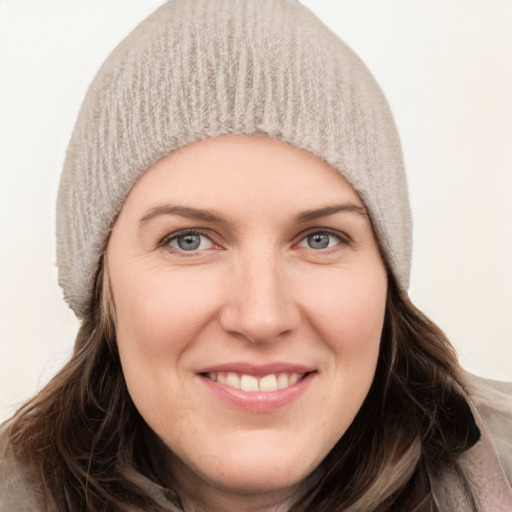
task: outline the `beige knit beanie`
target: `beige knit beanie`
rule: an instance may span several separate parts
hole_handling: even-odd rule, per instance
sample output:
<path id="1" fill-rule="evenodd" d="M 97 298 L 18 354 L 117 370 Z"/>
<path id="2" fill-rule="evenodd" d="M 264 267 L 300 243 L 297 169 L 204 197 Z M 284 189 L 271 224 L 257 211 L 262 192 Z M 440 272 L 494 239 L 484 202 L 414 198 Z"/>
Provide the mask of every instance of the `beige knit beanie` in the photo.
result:
<path id="1" fill-rule="evenodd" d="M 381 90 L 359 58 L 306 8 L 294 0 L 170 0 L 139 25 L 110 55 L 91 84 L 83 104 L 67 151 L 58 195 L 57 214 L 57 261 L 60 283 L 67 301 L 79 317 L 89 312 L 94 283 L 112 226 L 130 190 L 143 173 L 160 159 L 178 148 L 199 140 L 224 134 L 262 135 L 292 144 L 321 158 L 341 173 L 357 191 L 368 209 L 380 246 L 400 289 L 407 291 L 411 256 L 411 219 L 400 145 L 393 119 Z"/>

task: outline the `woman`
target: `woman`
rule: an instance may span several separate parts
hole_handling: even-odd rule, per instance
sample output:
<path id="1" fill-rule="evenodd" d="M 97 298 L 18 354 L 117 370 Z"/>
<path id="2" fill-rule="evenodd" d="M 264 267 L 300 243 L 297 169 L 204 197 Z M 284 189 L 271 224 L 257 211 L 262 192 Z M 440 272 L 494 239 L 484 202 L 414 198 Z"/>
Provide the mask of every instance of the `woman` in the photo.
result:
<path id="1" fill-rule="evenodd" d="M 362 511 L 409 510 L 512 510 L 510 429 L 512 418 L 507 387 L 477 380 L 463 373 L 444 334 L 413 306 L 407 296 L 411 238 L 410 213 L 398 138 L 385 98 L 362 62 L 299 3 L 288 0 L 177 0 L 166 3 L 136 29 L 109 57 L 88 91 L 69 146 L 59 191 L 57 228 L 59 280 L 69 304 L 82 321 L 71 360 L 52 381 L 2 428 L 1 503 L 6 510 Z"/>

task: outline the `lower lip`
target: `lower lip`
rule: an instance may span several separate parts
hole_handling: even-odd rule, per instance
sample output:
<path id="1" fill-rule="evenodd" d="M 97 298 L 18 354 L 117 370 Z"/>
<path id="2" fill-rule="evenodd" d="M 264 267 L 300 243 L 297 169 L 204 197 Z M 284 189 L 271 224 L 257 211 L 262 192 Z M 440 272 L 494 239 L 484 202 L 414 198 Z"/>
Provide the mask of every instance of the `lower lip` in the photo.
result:
<path id="1" fill-rule="evenodd" d="M 292 403 L 305 393 L 316 374 L 317 373 L 313 372 L 305 375 L 300 381 L 295 384 L 281 390 L 265 392 L 247 392 L 218 383 L 203 375 L 199 376 L 216 397 L 234 407 L 245 411 L 261 413 L 274 411 L 282 408 Z"/>

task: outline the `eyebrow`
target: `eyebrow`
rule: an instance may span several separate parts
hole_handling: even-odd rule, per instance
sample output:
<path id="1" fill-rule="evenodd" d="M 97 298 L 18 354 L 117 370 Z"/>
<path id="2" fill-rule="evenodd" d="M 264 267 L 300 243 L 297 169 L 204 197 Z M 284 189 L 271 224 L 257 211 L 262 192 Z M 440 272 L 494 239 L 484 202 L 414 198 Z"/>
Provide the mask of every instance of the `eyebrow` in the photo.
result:
<path id="1" fill-rule="evenodd" d="M 343 212 L 351 212 L 366 216 L 368 215 L 367 211 L 364 207 L 351 204 L 340 204 L 338 205 L 334 205 L 323 207 L 323 208 L 306 211 L 299 214 L 295 217 L 295 221 L 299 223 L 309 221 Z"/>
<path id="2" fill-rule="evenodd" d="M 139 222 L 144 223 L 155 217 L 162 215 L 176 215 L 187 218 L 209 222 L 221 223 L 226 224 L 229 222 L 221 215 L 211 211 L 195 208 L 173 205 L 160 205 L 153 208 L 142 217 Z"/>
<path id="3" fill-rule="evenodd" d="M 174 205 L 158 205 L 148 211 L 139 221 L 142 224 L 158 216 L 165 215 L 176 215 L 187 218 L 215 223 L 228 224 L 228 220 L 220 214 L 207 210 L 196 208 Z M 351 212 L 366 216 L 369 215 L 364 207 L 351 204 L 340 204 L 338 205 L 333 205 L 311 210 L 304 211 L 294 217 L 294 221 L 298 223 L 302 223 L 343 212 Z"/>

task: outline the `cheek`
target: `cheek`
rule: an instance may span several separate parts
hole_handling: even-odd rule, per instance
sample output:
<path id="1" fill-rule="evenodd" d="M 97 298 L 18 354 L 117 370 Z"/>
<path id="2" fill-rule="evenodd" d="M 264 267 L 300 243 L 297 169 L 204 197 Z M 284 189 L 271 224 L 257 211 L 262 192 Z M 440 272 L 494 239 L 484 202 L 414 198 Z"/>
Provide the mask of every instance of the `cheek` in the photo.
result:
<path id="1" fill-rule="evenodd" d="M 186 353 L 195 346 L 200 334 L 208 323 L 215 309 L 216 298 L 207 292 L 214 287 L 195 286 L 198 280 L 180 276 L 172 272 L 146 272 L 143 279 L 119 279 L 115 282 L 118 286 L 114 289 L 115 297 L 117 341 L 123 371 L 129 392 L 135 404 L 148 423 L 157 418 L 164 421 L 170 404 L 173 404 L 173 415 L 180 415 L 179 406 L 187 403 L 187 397 L 176 397 L 173 390 L 182 388 L 181 384 L 189 377 L 184 361 Z"/>
<path id="2" fill-rule="evenodd" d="M 120 285 L 116 292 L 116 307 L 118 342 L 123 345 L 123 340 L 130 340 L 131 344 L 140 346 L 149 356 L 161 356 L 178 351 L 192 343 L 196 335 L 209 320 L 215 309 L 217 299 L 213 290 L 218 288 L 210 285 L 198 276 L 185 275 L 171 271 L 146 272 L 144 278 L 118 281 Z"/>
<path id="3" fill-rule="evenodd" d="M 382 270 L 361 277 L 356 274 L 324 282 L 323 293 L 317 295 L 316 300 L 311 300 L 310 304 L 315 308 L 309 316 L 314 324 L 314 328 L 333 355 L 333 365 L 327 369 L 332 386 L 328 390 L 332 395 L 331 413 L 325 412 L 326 424 L 330 421 L 338 430 L 333 432 L 344 432 L 353 420 L 365 399 L 373 381 L 378 360 L 384 319 L 387 289 L 387 274 Z M 333 414 L 335 418 L 330 418 L 328 414 Z"/>
<path id="4" fill-rule="evenodd" d="M 315 288 L 310 294 L 310 316 L 317 332 L 321 332 L 324 339 L 335 353 L 341 358 L 359 355 L 363 357 L 370 352 L 378 352 L 384 319 L 387 291 L 387 277 L 384 268 L 378 267 L 373 272 L 366 274 L 348 273 L 341 273 L 329 276 L 322 282 L 317 281 Z"/>

